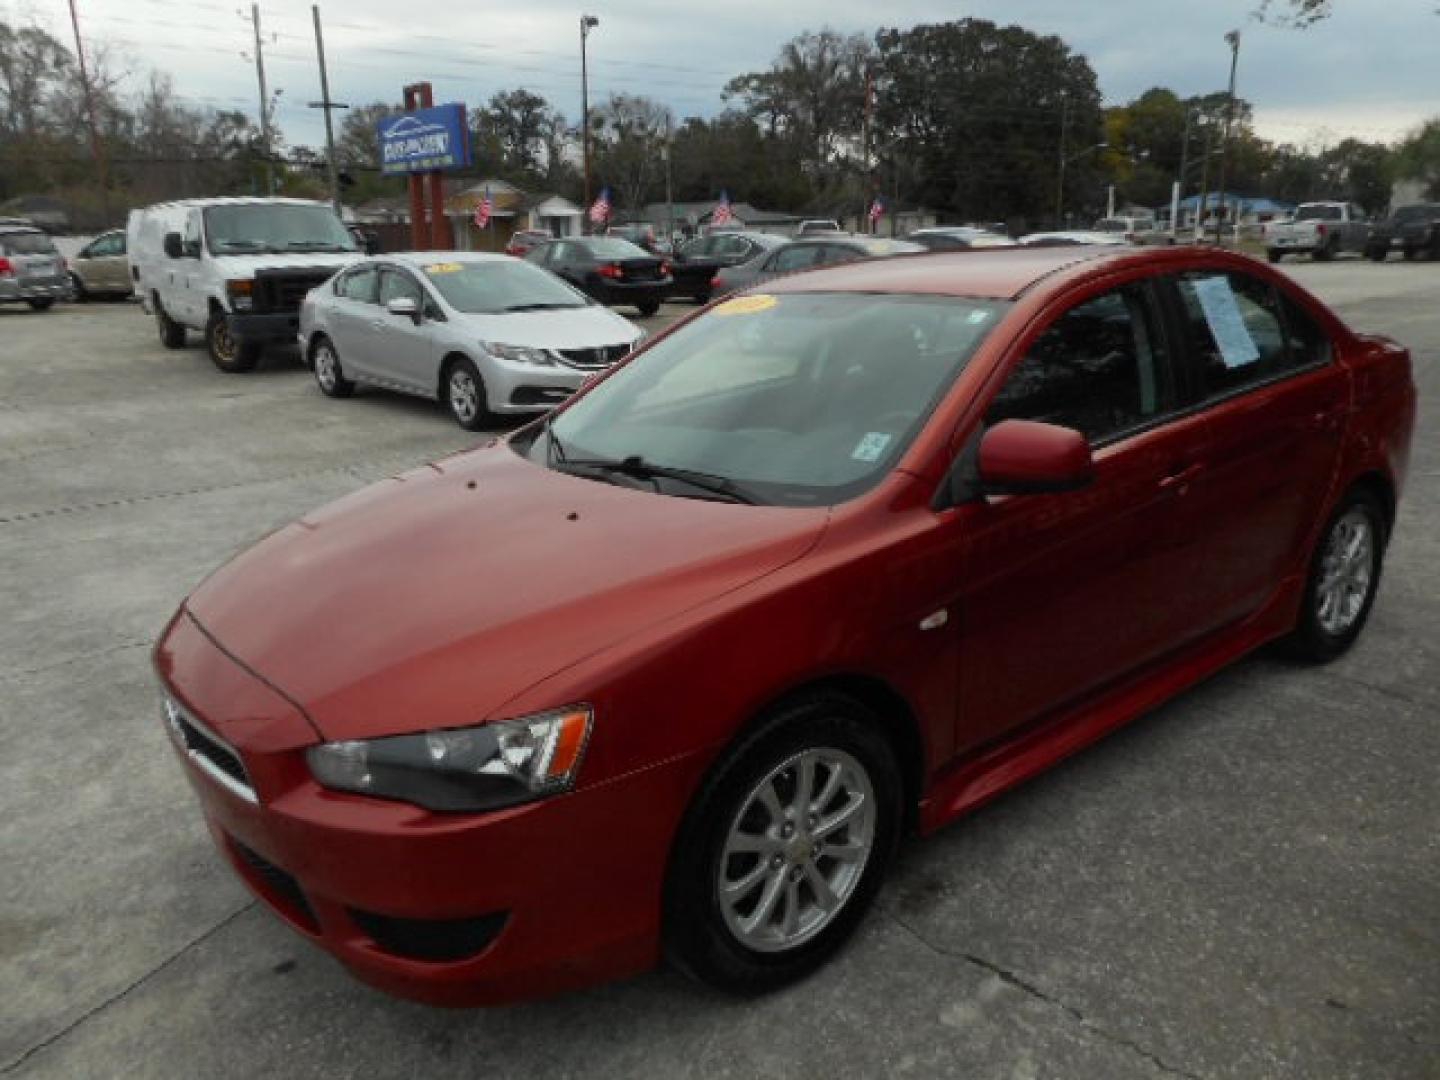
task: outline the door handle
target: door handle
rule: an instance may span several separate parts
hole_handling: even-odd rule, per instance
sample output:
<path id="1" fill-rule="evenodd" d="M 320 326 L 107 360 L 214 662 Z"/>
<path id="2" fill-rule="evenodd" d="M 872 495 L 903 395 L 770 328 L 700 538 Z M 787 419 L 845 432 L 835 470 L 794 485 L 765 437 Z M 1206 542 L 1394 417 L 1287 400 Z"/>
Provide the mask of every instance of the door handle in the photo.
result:
<path id="1" fill-rule="evenodd" d="M 1173 490 L 1182 491 L 1204 471 L 1204 465 L 1197 463 L 1191 463 L 1160 479 L 1157 486 L 1162 490 Z"/>

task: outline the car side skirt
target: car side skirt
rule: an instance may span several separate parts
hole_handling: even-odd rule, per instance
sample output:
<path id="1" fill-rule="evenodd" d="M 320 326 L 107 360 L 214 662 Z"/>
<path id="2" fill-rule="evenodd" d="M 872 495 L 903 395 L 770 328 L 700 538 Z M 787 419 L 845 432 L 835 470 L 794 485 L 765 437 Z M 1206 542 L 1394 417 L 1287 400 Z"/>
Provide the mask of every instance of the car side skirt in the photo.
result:
<path id="1" fill-rule="evenodd" d="M 918 815 L 918 830 L 925 835 L 972 811 L 1190 689 L 1257 648 L 1288 633 L 1295 625 L 1306 579 L 1301 575 L 1286 579 L 1266 606 L 1245 621 L 1231 626 L 1111 687 L 1081 704 L 1025 727 L 1018 735 L 953 764 L 934 779 Z"/>

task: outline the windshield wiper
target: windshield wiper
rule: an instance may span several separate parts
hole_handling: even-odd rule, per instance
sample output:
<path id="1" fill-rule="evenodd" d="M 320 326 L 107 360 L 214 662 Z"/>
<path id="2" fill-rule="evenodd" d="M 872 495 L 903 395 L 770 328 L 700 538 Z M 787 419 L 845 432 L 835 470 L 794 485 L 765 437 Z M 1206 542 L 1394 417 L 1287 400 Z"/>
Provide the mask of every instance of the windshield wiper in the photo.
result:
<path id="1" fill-rule="evenodd" d="M 508 313 L 563 309 L 576 309 L 586 305 L 570 302 L 536 302 L 508 306 L 498 309 L 498 313 Z"/>
<path id="2" fill-rule="evenodd" d="M 212 240 L 212 245 L 222 247 L 226 249 L 234 249 L 264 251 L 270 250 L 266 241 L 241 239 L 227 239 L 225 240 Z"/>
<path id="3" fill-rule="evenodd" d="M 313 240 L 288 241 L 285 246 L 285 250 L 327 251 L 336 252 L 346 252 L 352 250 L 341 245 L 332 242 Z"/>
<path id="4" fill-rule="evenodd" d="M 755 505 L 759 500 L 752 494 L 729 478 L 703 472 L 649 463 L 637 454 L 619 460 L 594 458 L 568 459 L 560 450 L 561 471 L 576 469 L 623 475 L 643 480 L 671 479 L 719 496 L 729 501 Z M 552 434 L 549 447 L 558 450 Z"/>

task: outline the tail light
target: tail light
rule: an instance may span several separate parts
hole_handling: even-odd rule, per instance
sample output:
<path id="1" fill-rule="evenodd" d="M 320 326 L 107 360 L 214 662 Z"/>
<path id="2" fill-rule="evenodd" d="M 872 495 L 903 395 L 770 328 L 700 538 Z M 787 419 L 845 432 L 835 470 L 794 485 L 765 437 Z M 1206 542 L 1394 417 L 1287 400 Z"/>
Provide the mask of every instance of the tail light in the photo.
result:
<path id="1" fill-rule="evenodd" d="M 710 286 L 712 290 L 719 290 L 723 285 L 721 277 L 717 274 L 710 280 Z"/>
<path id="2" fill-rule="evenodd" d="M 1317 235 L 1320 237 L 1324 237 L 1327 232 L 1326 224 L 1322 222 L 1317 224 Z"/>
<path id="3" fill-rule="evenodd" d="M 613 279 L 619 279 L 623 277 L 623 272 L 621 268 L 618 264 L 611 263 L 602 265 L 598 268 L 597 273 L 603 277 Z"/>
<path id="4" fill-rule="evenodd" d="M 14 275 L 14 266 L 10 259 L 0 256 L 0 277 L 9 277 Z"/>
<path id="5" fill-rule="evenodd" d="M 671 274 L 671 264 L 667 261 L 662 261 L 660 268 L 660 272 L 662 276 L 667 276 Z"/>

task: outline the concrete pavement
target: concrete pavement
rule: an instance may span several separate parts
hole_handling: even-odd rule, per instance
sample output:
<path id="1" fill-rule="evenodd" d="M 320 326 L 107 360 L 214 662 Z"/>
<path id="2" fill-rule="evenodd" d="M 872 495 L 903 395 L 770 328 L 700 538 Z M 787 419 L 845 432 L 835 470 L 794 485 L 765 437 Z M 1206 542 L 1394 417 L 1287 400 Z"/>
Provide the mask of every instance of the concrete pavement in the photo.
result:
<path id="1" fill-rule="evenodd" d="M 478 1012 L 443 1012 L 392 1000 L 361 986 L 254 903 L 215 853 L 161 729 L 146 650 L 173 607 L 205 572 L 279 524 L 330 498 L 473 441 L 432 405 L 377 393 L 331 402 L 290 357 L 243 378 L 216 373 L 199 348 L 167 353 L 134 305 L 63 306 L 45 314 L 0 307 L 0 747 L 0 851 L 0 1071 L 12 1076 L 545 1076 L 1384 1077 L 1440 1077 L 1440 638 L 1440 264 L 1342 262 L 1286 266 L 1359 328 L 1390 333 L 1414 348 L 1423 404 L 1412 475 L 1373 620 L 1355 652 L 1326 669 L 1300 668 L 1260 655 L 928 841 L 912 844 L 853 948 L 810 981 L 759 1001 L 724 1000 L 666 972 L 548 1002 Z"/>

